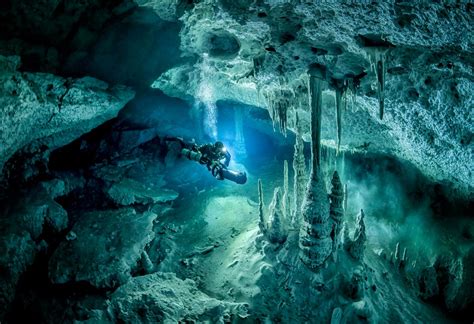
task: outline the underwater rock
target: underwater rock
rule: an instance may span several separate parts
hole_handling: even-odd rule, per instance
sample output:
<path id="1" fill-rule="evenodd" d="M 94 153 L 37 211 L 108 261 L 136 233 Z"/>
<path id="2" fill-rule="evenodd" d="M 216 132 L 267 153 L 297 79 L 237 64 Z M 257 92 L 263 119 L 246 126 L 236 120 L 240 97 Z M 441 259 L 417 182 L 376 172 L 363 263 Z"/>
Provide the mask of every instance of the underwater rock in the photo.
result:
<path id="1" fill-rule="evenodd" d="M 280 186 L 274 189 L 274 195 L 271 203 L 269 207 L 269 213 L 268 222 L 266 228 L 266 235 L 271 243 L 282 243 L 286 240 L 287 234 L 284 209 L 284 204 L 282 200 L 281 190 Z"/>
<path id="2" fill-rule="evenodd" d="M 0 220 L 0 320 L 14 297 L 17 283 L 21 276 L 33 262 L 38 252 L 44 248 L 45 241 L 37 242 L 46 228 L 53 233 L 57 233 L 63 230 L 67 227 L 68 219 L 67 213 L 52 197 L 44 187 L 48 188 L 51 182 L 60 183 L 53 180 L 48 184 L 40 184 L 33 188 L 24 196 L 19 197 L 16 201 L 10 202 L 10 206 L 2 205 Z M 53 196 L 57 193 L 53 192 Z"/>
<path id="3" fill-rule="evenodd" d="M 345 242 L 345 248 L 354 259 L 358 260 L 362 260 L 364 256 L 364 253 L 366 245 L 367 238 L 366 236 L 364 219 L 365 215 L 362 209 L 359 214 L 353 239 L 348 238 Z"/>
<path id="4" fill-rule="evenodd" d="M 350 279 L 345 284 L 343 288 L 343 290 L 346 296 L 352 299 L 357 300 L 361 299 L 363 297 L 366 285 L 364 279 L 365 273 L 363 268 L 362 267 L 359 267 L 355 268 Z"/>
<path id="5" fill-rule="evenodd" d="M 337 171 L 335 171 L 332 178 L 331 183 L 332 185 L 330 197 L 330 216 L 334 223 L 333 228 L 331 235 L 333 241 L 332 252 L 335 259 L 337 258 L 337 249 L 339 249 L 341 241 L 341 230 L 343 225 L 344 211 L 342 206 L 344 198 L 344 194 L 341 182 Z"/>
<path id="6" fill-rule="evenodd" d="M 365 299 L 355 302 L 351 303 L 344 311 L 343 315 L 343 319 L 342 323 L 377 323 L 377 318 L 370 300 Z"/>
<path id="7" fill-rule="evenodd" d="M 333 242 L 330 235 L 332 224 L 329 218 L 329 202 L 324 182 L 320 173 L 318 171 L 317 175 L 313 175 L 308 185 L 302 209 L 303 219 L 300 228 L 300 235 L 299 243 L 300 251 L 300 258 L 310 269 L 314 270 L 320 267 L 324 264 L 331 254 Z"/>
<path id="8" fill-rule="evenodd" d="M 288 171 L 289 173 L 288 165 L 288 161 L 284 159 L 284 168 L 283 177 L 284 181 L 283 190 L 283 199 L 282 204 L 284 212 L 285 222 L 289 222 L 287 221 L 290 220 L 291 216 L 291 206 L 290 202 L 289 183 L 289 176 Z"/>
<path id="9" fill-rule="evenodd" d="M 324 265 L 331 253 L 333 243 L 330 234 L 332 226 L 329 216 L 329 202 L 325 182 L 322 175 L 320 166 L 321 126 L 322 101 L 321 96 L 322 86 L 322 82 L 319 78 L 317 69 L 313 68 L 310 71 L 310 79 L 309 94 L 311 109 L 311 133 L 312 155 L 312 170 L 310 179 L 307 186 L 302 208 L 303 221 L 300 226 L 299 237 L 300 258 L 304 264 L 312 270 L 315 270 Z"/>
<path id="10" fill-rule="evenodd" d="M 107 194 L 113 201 L 119 205 L 126 206 L 134 204 L 141 204 L 164 203 L 172 201 L 178 197 L 178 193 L 172 190 L 164 188 L 152 188 L 138 181 L 124 177 L 120 182 L 114 184 L 107 190 Z"/>
<path id="11" fill-rule="evenodd" d="M 304 153 L 304 142 L 302 136 L 298 131 L 296 135 L 296 140 L 294 145 L 293 168 L 294 173 L 293 186 L 293 213 L 292 226 L 298 226 L 301 220 L 301 208 L 305 192 L 305 185 L 307 181 L 306 170 L 306 163 Z M 296 126 L 299 130 L 299 121 L 298 114 L 296 114 Z"/>
<path id="12" fill-rule="evenodd" d="M 148 275 L 134 278 L 128 283 L 115 291 L 110 297 L 109 305 L 107 309 L 108 320 L 114 322 L 137 323 L 174 323 L 191 321 L 221 323 L 247 317 L 247 305 L 243 304 L 217 300 L 208 296 L 199 290 L 196 283 L 191 279 L 181 280 L 173 273 L 156 273 Z"/>
<path id="13" fill-rule="evenodd" d="M 424 300 L 428 300 L 438 295 L 440 291 L 438 286 L 436 270 L 431 266 L 429 266 L 422 270 L 420 276 L 418 284 L 419 286 L 419 296 Z"/>
<path id="14" fill-rule="evenodd" d="M 1 273 L 0 278 L 0 321 L 4 315 L 9 305 L 14 298 L 17 284 L 20 277 L 33 262 L 36 254 L 36 244 L 27 231 L 18 232 L 8 231 L 10 233 L 1 233 L 0 246 L 0 269 Z"/>
<path id="15" fill-rule="evenodd" d="M 181 46 L 185 55 L 196 56 L 203 54 L 200 40 L 216 30 L 230 30 L 240 43 L 240 53 L 235 59 L 238 64 L 227 64 L 228 60 L 216 60 L 213 75 L 206 83 L 214 90 L 214 100 L 237 101 L 259 107 L 266 106 L 259 90 L 263 88 L 272 94 L 272 102 L 278 103 L 283 84 L 280 79 L 286 79 L 284 88 L 299 94 L 300 79 L 311 62 L 324 65 L 333 78 L 358 83 L 352 113 L 344 113 L 344 135 L 341 145 L 355 148 L 364 143 L 372 142 L 370 151 L 389 152 L 416 165 L 428 176 L 438 181 L 450 181 L 467 196 L 471 196 L 474 179 L 470 168 L 472 155 L 466 148 L 472 140 L 471 114 L 465 107 L 472 107 L 474 101 L 471 63 L 468 56 L 459 53 L 471 53 L 472 41 L 468 36 L 472 22 L 472 12 L 470 3 L 453 4 L 445 3 L 386 2 L 363 6 L 353 3 L 343 6 L 335 2 L 321 2 L 316 5 L 310 1 L 271 1 L 257 2 L 253 1 L 248 11 L 232 6 L 218 6 L 211 8 L 207 2 L 194 3 L 193 8 L 182 16 Z M 154 84 L 170 96 L 188 98 L 199 85 L 192 63 L 168 69 Z M 323 113 L 324 124 L 322 128 L 322 139 L 334 140 L 337 131 L 334 126 L 335 111 L 327 108 Z M 369 48 L 385 54 L 386 58 L 376 57 L 374 74 L 368 75 L 370 64 Z M 284 109 L 290 130 L 297 109 Z M 309 117 L 301 114 L 305 137 L 309 135 Z M 333 102 L 333 95 L 323 95 L 325 103 Z M 272 105 L 267 105 L 267 109 L 273 117 Z M 298 109 L 298 103 L 291 104 Z"/>
<path id="16" fill-rule="evenodd" d="M 78 237 L 74 240 L 62 242 L 52 256 L 49 262 L 49 276 L 52 282 L 60 284 L 75 281 L 85 281 L 95 287 L 102 288 L 112 288 L 127 282 L 131 277 L 130 273 L 140 259 L 146 245 L 154 238 L 153 222 L 158 215 L 148 212 L 138 215 L 132 207 L 115 210 L 90 212 L 82 215 L 72 229 Z M 79 264 L 76 260 L 81 260 Z"/>
<path id="17" fill-rule="evenodd" d="M 0 132 L 0 168 L 17 151 L 33 141 L 40 140 L 42 144 L 52 149 L 65 145 L 106 121 L 116 116 L 119 110 L 134 96 L 134 92 L 128 88 L 121 86 L 110 86 L 106 83 L 96 79 L 88 77 L 77 79 L 66 79 L 54 75 L 42 73 L 23 73 L 12 71 L 11 66 L 18 66 L 18 58 L 0 56 L 0 74 L 0 105 L 2 109 L 0 113 L 0 128 L 4 131 Z"/>
<path id="18" fill-rule="evenodd" d="M 261 179 L 258 179 L 258 192 L 259 202 L 258 206 L 259 214 L 259 224 L 258 222 L 259 228 L 261 233 L 265 234 L 266 232 L 266 219 L 264 211 L 265 207 L 263 199 L 263 187 Z"/>
<path id="19" fill-rule="evenodd" d="M 444 294 L 445 296 L 445 303 L 448 309 L 453 312 L 466 310 L 474 301 L 474 294 L 472 293 L 474 290 L 474 278 L 471 273 L 474 273 L 474 248 L 472 248 L 461 258 L 461 266 L 455 268 L 453 280 L 446 286 Z"/>
<path id="20" fill-rule="evenodd" d="M 461 258 L 456 258 L 452 256 L 445 255 L 438 258 L 433 266 L 436 272 L 436 277 L 440 292 L 448 311 L 455 312 L 464 310 L 468 305 L 474 301 L 474 297 L 472 293 L 474 286 L 474 280 L 472 277 L 472 271 L 474 271 L 474 248 L 472 248 Z"/>

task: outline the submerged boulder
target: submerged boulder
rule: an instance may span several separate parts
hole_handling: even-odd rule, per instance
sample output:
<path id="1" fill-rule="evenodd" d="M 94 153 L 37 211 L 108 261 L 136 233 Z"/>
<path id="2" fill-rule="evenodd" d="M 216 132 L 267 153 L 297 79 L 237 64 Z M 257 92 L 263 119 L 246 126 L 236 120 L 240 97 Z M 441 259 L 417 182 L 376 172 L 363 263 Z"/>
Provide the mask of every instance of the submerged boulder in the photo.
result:
<path id="1" fill-rule="evenodd" d="M 134 278 L 111 295 L 108 310 L 111 322 L 140 323 L 167 323 L 190 322 L 227 322 L 238 316 L 242 318 L 247 316 L 246 304 L 222 301 L 212 298 L 198 290 L 196 283 L 191 279 L 181 280 L 173 273 L 155 273 L 148 275 Z"/>
<path id="2" fill-rule="evenodd" d="M 172 190 L 159 187 L 157 188 L 150 187 L 143 183 L 129 178 L 124 178 L 119 182 L 114 184 L 108 189 L 107 194 L 113 201 L 119 205 L 131 205 L 136 203 L 141 204 L 164 203 L 172 201 L 178 197 L 178 193 Z"/>
<path id="3" fill-rule="evenodd" d="M 22 274 L 32 265 L 39 250 L 43 249 L 46 244 L 40 237 L 47 227 L 49 232 L 59 232 L 65 229 L 68 223 L 68 213 L 52 198 L 64 194 L 64 183 L 59 180 L 53 180 L 39 184 L 24 195 L 8 203 L 0 202 L 0 205 L 5 207 L 0 208 L 0 321 L 9 304 L 14 298 L 17 284 Z"/>
<path id="4" fill-rule="evenodd" d="M 61 284 L 74 281 L 85 281 L 95 287 L 102 288 L 108 288 L 123 284 L 131 278 L 131 272 L 136 266 L 146 246 L 154 237 L 153 222 L 157 215 L 148 211 L 138 215 L 133 208 L 125 208 L 117 210 L 96 211 L 83 214 L 71 230 L 77 235 L 75 239 L 62 242 L 54 253 L 49 263 L 49 276 L 53 283 Z"/>

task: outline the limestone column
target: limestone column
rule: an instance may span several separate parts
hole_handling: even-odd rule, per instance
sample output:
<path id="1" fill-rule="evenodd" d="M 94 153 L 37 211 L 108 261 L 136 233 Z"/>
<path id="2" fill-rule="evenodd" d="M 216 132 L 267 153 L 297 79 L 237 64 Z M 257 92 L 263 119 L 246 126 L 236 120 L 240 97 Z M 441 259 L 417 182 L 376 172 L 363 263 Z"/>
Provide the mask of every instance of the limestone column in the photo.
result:
<path id="1" fill-rule="evenodd" d="M 332 227 L 332 223 L 329 217 L 329 199 L 327 194 L 326 187 L 320 168 L 320 152 L 321 130 L 322 104 L 322 81 L 318 74 L 321 71 L 310 69 L 310 75 L 309 94 L 311 110 L 312 169 L 311 176 L 308 183 L 302 209 L 303 221 L 300 227 L 299 244 L 301 261 L 310 269 L 314 271 L 323 266 L 331 255 L 332 247 L 332 241 L 330 234 Z"/>

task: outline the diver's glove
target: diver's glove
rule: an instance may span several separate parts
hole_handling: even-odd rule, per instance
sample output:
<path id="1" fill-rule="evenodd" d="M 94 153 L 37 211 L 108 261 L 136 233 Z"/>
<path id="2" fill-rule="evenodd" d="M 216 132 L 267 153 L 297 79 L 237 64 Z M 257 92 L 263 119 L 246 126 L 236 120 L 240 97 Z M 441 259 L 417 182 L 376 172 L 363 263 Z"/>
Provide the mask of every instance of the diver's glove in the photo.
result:
<path id="1" fill-rule="evenodd" d="M 219 161 L 213 161 L 210 166 L 209 168 L 211 172 L 214 177 L 219 180 L 223 180 L 224 178 L 222 175 L 222 171 L 224 167 L 224 165 Z"/>

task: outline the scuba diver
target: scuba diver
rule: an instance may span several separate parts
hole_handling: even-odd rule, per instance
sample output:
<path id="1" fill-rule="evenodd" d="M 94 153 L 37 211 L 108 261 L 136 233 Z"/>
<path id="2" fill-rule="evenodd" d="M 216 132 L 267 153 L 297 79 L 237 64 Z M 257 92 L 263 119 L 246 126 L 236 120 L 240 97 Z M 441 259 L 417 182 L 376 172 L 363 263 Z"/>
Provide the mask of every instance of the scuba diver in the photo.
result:
<path id="1" fill-rule="evenodd" d="M 206 166 L 211 173 L 216 179 L 221 180 L 227 179 L 239 184 L 245 184 L 247 180 L 246 173 L 237 171 L 229 170 L 228 167 L 231 159 L 231 155 L 222 142 L 218 141 L 214 144 L 210 143 L 199 146 L 193 143 L 187 144 L 181 138 L 173 137 L 165 137 L 165 141 L 177 141 L 181 146 L 181 155 L 190 160 L 196 161 Z"/>

